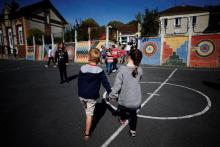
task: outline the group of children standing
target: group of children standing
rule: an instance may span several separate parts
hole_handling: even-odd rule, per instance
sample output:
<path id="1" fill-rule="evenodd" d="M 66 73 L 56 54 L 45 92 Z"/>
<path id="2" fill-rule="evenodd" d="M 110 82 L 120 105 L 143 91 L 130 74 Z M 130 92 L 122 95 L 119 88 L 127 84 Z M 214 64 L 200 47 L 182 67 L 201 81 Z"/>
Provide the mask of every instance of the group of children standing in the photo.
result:
<path id="1" fill-rule="evenodd" d="M 129 125 L 130 127 L 129 134 L 134 137 L 136 132 L 137 118 L 137 111 L 141 106 L 141 90 L 140 81 L 143 74 L 141 67 L 139 67 L 142 57 L 142 52 L 139 50 L 131 50 L 128 54 L 126 59 L 127 61 L 127 65 L 119 67 L 116 76 L 112 89 L 105 74 L 104 70 L 97 65 L 100 61 L 100 57 L 104 58 L 103 57 L 101 52 L 97 49 L 91 49 L 89 52 L 89 63 L 81 66 L 78 78 L 78 94 L 79 98 L 82 103 L 85 110 L 86 116 L 86 123 L 84 133 L 85 139 L 89 138 L 91 134 L 91 129 L 94 112 L 96 101 L 99 97 L 99 92 L 101 84 L 103 85 L 106 90 L 108 95 L 107 99 L 109 100 L 113 99 L 117 99 L 118 101 L 119 123 L 124 124 L 126 120 L 129 120 Z M 111 73 L 111 66 L 113 69 L 117 69 L 118 51 L 113 45 L 112 48 L 108 50 L 105 57 L 106 60 L 108 73 Z"/>
<path id="2" fill-rule="evenodd" d="M 112 45 L 112 46 L 113 47 L 108 49 L 103 46 L 101 46 L 102 50 L 101 53 L 102 63 L 105 63 L 106 65 L 106 70 L 108 74 L 111 74 L 112 72 L 116 72 L 117 68 L 117 64 L 119 59 L 120 59 L 120 63 L 122 63 L 123 65 L 126 53 L 123 46 L 120 52 L 118 48 L 116 45 Z"/>

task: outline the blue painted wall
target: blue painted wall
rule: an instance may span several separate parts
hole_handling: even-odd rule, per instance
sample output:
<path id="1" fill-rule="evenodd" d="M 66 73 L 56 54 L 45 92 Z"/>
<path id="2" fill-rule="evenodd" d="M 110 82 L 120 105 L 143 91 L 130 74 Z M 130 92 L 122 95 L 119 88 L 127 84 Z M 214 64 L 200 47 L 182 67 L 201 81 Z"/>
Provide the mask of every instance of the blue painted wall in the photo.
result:
<path id="1" fill-rule="evenodd" d="M 156 65 L 160 65 L 160 60 L 161 44 L 161 38 L 159 37 L 155 38 L 142 38 L 141 41 L 141 51 L 143 52 L 143 47 L 144 49 L 145 44 L 150 42 L 154 43 L 156 47 L 156 51 L 153 55 L 149 57 L 150 56 L 147 56 L 143 53 L 143 56 L 141 64 Z"/>

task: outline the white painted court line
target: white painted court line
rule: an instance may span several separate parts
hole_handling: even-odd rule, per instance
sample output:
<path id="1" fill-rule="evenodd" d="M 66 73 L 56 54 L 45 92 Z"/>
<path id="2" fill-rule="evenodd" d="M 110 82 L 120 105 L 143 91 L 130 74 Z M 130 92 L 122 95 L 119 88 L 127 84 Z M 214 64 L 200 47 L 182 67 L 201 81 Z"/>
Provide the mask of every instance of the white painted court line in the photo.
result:
<path id="1" fill-rule="evenodd" d="M 154 93 L 146 93 L 149 95 L 153 94 Z M 156 96 L 161 96 L 158 94 L 154 94 Z"/>
<path id="2" fill-rule="evenodd" d="M 150 119 L 166 120 L 184 119 L 189 118 L 190 118 L 202 115 L 208 111 L 210 109 L 211 105 L 211 101 L 209 97 L 200 91 L 197 90 L 186 86 L 175 84 L 170 83 L 166 83 L 166 85 L 170 85 L 183 88 L 193 91 L 203 96 L 203 98 L 204 96 L 207 102 L 207 106 L 201 111 L 196 113 L 183 116 L 171 117 L 164 117 L 150 116 L 142 115 L 138 115 L 138 117 Z M 142 82 L 145 83 L 160 83 L 158 82 Z"/>
<path id="3" fill-rule="evenodd" d="M 108 139 L 100 146 L 103 147 L 107 147 L 119 134 L 126 126 L 127 126 L 128 122 L 127 120 L 124 125 L 121 125 Z M 161 89 L 174 74 L 177 70 L 177 69 L 178 68 L 174 69 L 167 79 L 150 95 L 142 104 L 141 107 L 142 107 L 147 104 L 148 101 L 152 99 L 155 94 Z"/>

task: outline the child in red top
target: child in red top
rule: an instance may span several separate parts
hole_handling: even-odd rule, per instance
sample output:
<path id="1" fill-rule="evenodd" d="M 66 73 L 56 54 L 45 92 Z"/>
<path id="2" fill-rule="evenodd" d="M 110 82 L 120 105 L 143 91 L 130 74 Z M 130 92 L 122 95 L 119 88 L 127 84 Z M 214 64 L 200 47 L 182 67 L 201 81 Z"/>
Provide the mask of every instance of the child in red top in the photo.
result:
<path id="1" fill-rule="evenodd" d="M 125 47 L 123 46 L 120 52 L 120 59 L 121 57 L 120 63 L 123 64 L 124 63 L 126 54 Z"/>
<path id="2" fill-rule="evenodd" d="M 115 45 L 112 45 L 113 50 L 112 48 L 113 62 L 113 71 L 114 73 L 117 69 L 117 65 L 119 54 L 118 48 L 115 47 Z"/>

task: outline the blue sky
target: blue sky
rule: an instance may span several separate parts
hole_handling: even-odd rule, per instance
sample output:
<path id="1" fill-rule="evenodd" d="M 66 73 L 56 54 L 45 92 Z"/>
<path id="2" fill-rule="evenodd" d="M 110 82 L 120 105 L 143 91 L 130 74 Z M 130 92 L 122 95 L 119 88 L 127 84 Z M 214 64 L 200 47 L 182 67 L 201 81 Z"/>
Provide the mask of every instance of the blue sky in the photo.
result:
<path id="1" fill-rule="evenodd" d="M 114 20 L 118 20 L 123 22 L 126 23 L 129 21 L 134 19 L 136 14 L 139 12 L 143 13 L 146 8 L 150 9 L 154 9 L 156 8 L 160 11 L 172 7 L 176 5 L 183 5 L 181 4 L 190 5 L 200 6 L 211 5 L 215 5 L 220 4 L 220 0 L 50 0 L 53 4 L 69 23 L 74 23 L 76 19 L 80 20 L 79 19 L 83 20 L 87 18 L 91 18 L 95 19 L 98 23 L 100 25 L 106 25 L 109 21 Z M 39 1 L 41 0 L 17 0 L 18 3 L 22 6 L 23 6 L 34 3 Z M 4 1 L 10 2 L 12 0 L 1 0 L 0 5 L 1 9 L 3 6 Z"/>

